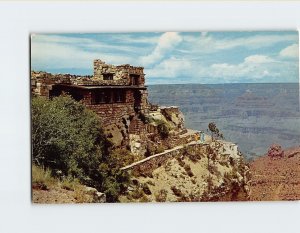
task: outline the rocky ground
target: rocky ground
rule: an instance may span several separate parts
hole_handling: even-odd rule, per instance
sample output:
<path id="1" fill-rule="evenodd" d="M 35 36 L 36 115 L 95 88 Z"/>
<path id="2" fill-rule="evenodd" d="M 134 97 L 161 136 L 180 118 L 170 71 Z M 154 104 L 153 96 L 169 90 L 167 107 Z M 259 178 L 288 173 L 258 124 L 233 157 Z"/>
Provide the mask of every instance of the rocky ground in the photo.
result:
<path id="1" fill-rule="evenodd" d="M 71 189 L 63 186 L 58 183 L 54 183 L 48 186 L 42 185 L 32 184 L 32 203 L 49 204 L 60 204 L 83 203 L 100 203 L 105 202 L 105 194 L 99 192 L 98 193 L 96 189 L 82 185 L 77 185 L 76 188 Z"/>
<path id="2" fill-rule="evenodd" d="M 37 189 L 33 189 L 32 192 L 32 202 L 35 203 L 55 204 L 72 203 L 77 203 L 77 201 L 76 196 L 74 191 L 62 189 L 63 188 L 57 188 L 55 189 L 47 190 Z"/>
<path id="3" fill-rule="evenodd" d="M 203 201 L 244 201 L 248 200 L 247 174 L 248 168 L 243 162 L 243 158 L 239 157 L 234 159 L 224 159 L 218 158 L 208 160 L 208 153 L 198 153 L 197 157 L 186 154 L 169 159 L 163 164 L 150 172 L 144 173 L 132 173 L 133 179 L 133 183 L 129 189 L 129 192 L 125 195 L 120 197 L 120 202 L 180 202 Z"/>
<path id="4" fill-rule="evenodd" d="M 280 158 L 271 158 L 267 156 L 260 157 L 253 161 L 250 165 L 250 169 L 252 176 L 250 184 L 250 200 L 255 201 L 270 201 L 293 200 L 300 200 L 300 146 L 298 147 L 291 148 L 284 151 L 284 157 Z"/>
<path id="5" fill-rule="evenodd" d="M 133 180 L 133 184 L 130 188 L 129 194 L 120 198 L 120 202 L 166 202 L 189 201 L 239 201 L 241 200 L 262 201 L 300 200 L 300 146 L 285 150 L 283 158 L 273 158 L 266 156 L 260 157 L 249 164 L 251 179 L 247 186 L 250 190 L 248 197 L 241 186 L 245 177 L 228 163 L 223 163 L 217 160 L 213 162 L 209 173 L 207 168 L 208 160 L 204 153 L 199 159 L 193 161 L 188 157 L 181 159 L 175 157 L 162 166 L 154 170 L 150 176 L 136 176 Z M 103 202 L 94 189 L 83 186 L 74 190 L 55 185 L 49 187 L 33 186 L 32 195 L 32 199 L 33 203 L 80 203 Z M 208 189 L 208 178 L 211 177 L 211 188 L 213 196 L 204 196 Z M 234 180 L 236 180 L 239 188 L 238 195 L 233 198 L 234 186 Z"/>

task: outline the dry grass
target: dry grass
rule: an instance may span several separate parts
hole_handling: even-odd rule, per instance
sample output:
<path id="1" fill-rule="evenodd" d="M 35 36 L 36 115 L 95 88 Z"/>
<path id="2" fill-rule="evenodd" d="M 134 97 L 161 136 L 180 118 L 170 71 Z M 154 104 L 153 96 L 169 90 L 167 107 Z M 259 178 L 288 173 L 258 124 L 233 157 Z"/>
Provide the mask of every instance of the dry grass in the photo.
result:
<path id="1" fill-rule="evenodd" d="M 51 174 L 51 170 L 49 169 L 45 169 L 42 167 L 38 167 L 40 166 L 33 165 L 32 168 L 32 187 L 35 189 L 42 189 L 46 190 L 53 187 L 59 187 L 67 190 L 74 191 L 82 189 L 82 185 L 80 184 L 78 179 L 75 179 L 71 177 L 66 177 L 61 180 L 52 176 Z"/>
<path id="2" fill-rule="evenodd" d="M 75 179 L 71 177 L 68 177 L 64 178 L 61 182 L 60 180 L 60 184 L 61 188 L 68 190 L 75 191 L 75 190 L 80 188 L 81 185 L 80 184 L 78 179 Z"/>
<path id="3" fill-rule="evenodd" d="M 53 186 L 57 183 L 57 180 L 51 176 L 51 171 L 48 169 L 44 169 L 40 167 L 33 165 L 32 168 L 32 184 L 33 188 L 40 189 L 48 189 Z"/>
<path id="4" fill-rule="evenodd" d="M 74 191 L 74 198 L 76 201 L 76 203 L 92 203 L 93 201 L 93 199 L 91 195 L 87 195 L 85 190 L 84 190 L 82 186 L 77 186 Z"/>

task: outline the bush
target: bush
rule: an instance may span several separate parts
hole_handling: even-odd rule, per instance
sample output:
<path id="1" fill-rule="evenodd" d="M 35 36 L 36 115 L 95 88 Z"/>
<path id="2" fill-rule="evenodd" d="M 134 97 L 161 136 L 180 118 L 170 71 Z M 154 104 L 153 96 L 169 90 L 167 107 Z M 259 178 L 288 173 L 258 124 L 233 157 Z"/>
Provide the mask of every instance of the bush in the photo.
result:
<path id="1" fill-rule="evenodd" d="M 161 153 L 165 151 L 165 147 L 162 145 L 158 145 L 155 151 L 156 154 Z"/>
<path id="2" fill-rule="evenodd" d="M 145 195 L 144 195 L 140 198 L 139 202 L 145 203 L 146 202 L 151 202 L 151 200 Z"/>
<path id="3" fill-rule="evenodd" d="M 200 160 L 201 160 L 201 156 L 200 152 L 196 150 L 194 152 L 194 150 L 190 148 L 185 145 L 183 149 L 183 154 L 187 156 L 193 163 L 195 163 Z"/>
<path id="4" fill-rule="evenodd" d="M 208 125 L 208 130 L 210 131 L 212 139 L 212 141 L 215 141 L 215 139 L 224 139 L 224 136 L 223 135 L 219 130 L 216 125 L 216 123 L 212 122 L 211 121 Z"/>
<path id="5" fill-rule="evenodd" d="M 110 156 L 111 158 L 111 165 L 113 165 L 113 167 L 118 168 L 118 169 L 131 164 L 134 162 L 135 162 L 135 156 L 129 151 L 125 149 L 118 149 L 120 148 L 113 150 Z"/>
<path id="6" fill-rule="evenodd" d="M 75 101 L 70 96 L 63 96 L 59 97 L 55 97 L 52 101 L 42 97 L 32 98 L 32 135 L 33 163 L 44 166 L 52 169 L 53 175 L 64 176 L 70 175 L 78 177 L 82 180 L 90 180 L 94 170 L 101 160 L 106 148 L 105 145 L 107 141 L 101 128 L 100 120 L 95 113 L 85 108 L 82 104 Z"/>
<path id="7" fill-rule="evenodd" d="M 174 186 L 172 186 L 171 189 L 173 191 L 174 195 L 176 195 L 178 197 L 183 197 L 184 196 L 180 189 L 179 189 Z"/>
<path id="8" fill-rule="evenodd" d="M 102 129 L 100 120 L 97 114 L 87 108 L 81 103 L 74 100 L 69 96 L 54 97 L 51 101 L 42 97 L 36 97 L 32 99 L 32 158 L 34 164 L 50 169 L 52 175 L 61 179 L 64 177 L 70 177 L 78 179 L 82 184 L 95 188 L 100 191 L 105 193 L 108 202 L 116 202 L 119 194 L 124 191 L 128 182 L 129 178 L 127 173 L 119 171 L 120 166 L 130 161 L 130 153 L 121 152 L 126 155 L 121 158 L 116 157 L 121 151 L 111 152 L 111 144 L 107 139 Z"/>
<path id="9" fill-rule="evenodd" d="M 151 195 L 152 193 L 147 184 L 143 184 L 142 186 L 143 192 L 147 195 Z"/>
<path id="10" fill-rule="evenodd" d="M 191 169 L 190 165 L 186 164 L 184 165 L 184 169 L 190 177 L 193 177 L 194 175 Z"/>
<path id="11" fill-rule="evenodd" d="M 60 179 L 56 178 L 51 175 L 51 170 L 48 168 L 44 169 L 44 168 L 33 165 L 32 168 L 32 186 L 34 189 L 38 189 L 47 190 L 52 187 L 58 186 L 64 189 L 73 191 L 77 189 L 81 186 L 78 180 L 71 177 L 63 177 Z"/>
<path id="12" fill-rule="evenodd" d="M 77 204 L 78 203 L 90 203 L 94 202 L 93 198 L 91 196 L 86 194 L 86 192 L 83 187 L 77 187 L 74 191 L 74 198 Z"/>
<path id="13" fill-rule="evenodd" d="M 167 197 L 167 190 L 163 189 L 159 191 L 159 193 L 155 195 L 155 200 L 158 202 L 165 202 Z"/>
<path id="14" fill-rule="evenodd" d="M 176 161 L 177 160 L 179 165 L 182 167 L 186 166 L 185 165 L 185 163 L 181 157 L 176 157 Z"/>
<path id="15" fill-rule="evenodd" d="M 210 164 L 208 167 L 208 171 L 212 174 L 217 176 L 218 178 L 221 174 L 220 171 L 219 171 L 217 166 L 214 164 Z"/>
<path id="16" fill-rule="evenodd" d="M 148 142 L 146 149 L 145 157 L 148 157 L 155 154 L 156 152 L 156 148 L 153 144 L 149 143 Z"/>
<path id="17" fill-rule="evenodd" d="M 164 139 L 168 137 L 169 136 L 169 132 L 170 130 L 166 123 L 164 122 L 160 122 L 157 126 L 158 131 L 162 139 Z"/>
<path id="18" fill-rule="evenodd" d="M 142 189 L 138 188 L 136 189 L 132 192 L 130 196 L 134 199 L 137 200 L 135 199 L 139 199 L 143 197 L 144 195 L 144 193 Z"/>
<path id="19" fill-rule="evenodd" d="M 78 189 L 79 186 L 81 186 L 78 179 L 75 178 L 75 179 L 71 177 L 67 177 L 65 178 L 60 182 L 61 186 L 61 188 L 68 190 L 74 191 Z"/>

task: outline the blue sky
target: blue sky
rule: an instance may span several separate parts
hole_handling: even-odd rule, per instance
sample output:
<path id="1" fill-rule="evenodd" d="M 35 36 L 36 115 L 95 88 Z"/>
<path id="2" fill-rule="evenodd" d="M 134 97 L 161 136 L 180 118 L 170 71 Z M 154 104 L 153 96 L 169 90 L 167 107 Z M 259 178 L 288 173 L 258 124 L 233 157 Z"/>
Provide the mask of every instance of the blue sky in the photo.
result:
<path id="1" fill-rule="evenodd" d="M 31 40 L 31 69 L 38 71 L 45 71 L 55 73 L 88 74 L 93 75 L 93 59 L 101 59 L 107 63 L 116 65 L 127 64 L 145 67 L 146 80 L 147 84 L 204 83 L 261 83 L 284 82 L 299 82 L 299 45 L 298 32 L 294 31 L 248 31 L 234 32 L 171 32 L 125 33 L 69 34 L 33 34 Z"/>

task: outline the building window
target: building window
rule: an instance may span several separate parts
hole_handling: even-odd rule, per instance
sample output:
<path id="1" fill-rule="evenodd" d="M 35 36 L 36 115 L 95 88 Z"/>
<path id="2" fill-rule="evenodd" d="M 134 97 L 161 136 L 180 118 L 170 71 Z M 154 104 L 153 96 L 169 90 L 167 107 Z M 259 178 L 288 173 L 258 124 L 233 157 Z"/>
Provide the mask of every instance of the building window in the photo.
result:
<path id="1" fill-rule="evenodd" d="M 126 100 L 125 96 L 125 92 L 122 90 L 117 90 L 115 93 L 115 102 L 120 102 L 118 103 L 123 102 L 125 102 L 125 98 Z"/>
<path id="2" fill-rule="evenodd" d="M 98 104 L 111 103 L 113 102 L 112 93 L 111 91 L 97 91 L 94 95 L 94 104 Z"/>
<path id="3" fill-rule="evenodd" d="M 112 91 L 107 91 L 106 94 L 106 103 L 113 103 L 113 95 Z"/>
<path id="4" fill-rule="evenodd" d="M 113 74 L 111 73 L 106 73 L 108 74 L 103 74 L 103 80 L 113 80 Z"/>
<path id="5" fill-rule="evenodd" d="M 117 103 L 121 103 L 126 102 L 126 91 L 122 90 L 114 90 L 116 91 L 108 90 L 97 90 L 96 92 L 95 90 L 92 100 L 92 104 L 102 104 Z"/>
<path id="6" fill-rule="evenodd" d="M 140 75 L 131 74 L 130 77 L 131 81 L 131 85 L 139 85 L 139 81 Z"/>
<path id="7" fill-rule="evenodd" d="M 96 102 L 99 103 L 105 103 L 106 102 L 105 99 L 105 93 L 104 92 L 100 92 L 100 94 L 99 92 L 97 96 L 98 98 Z"/>

